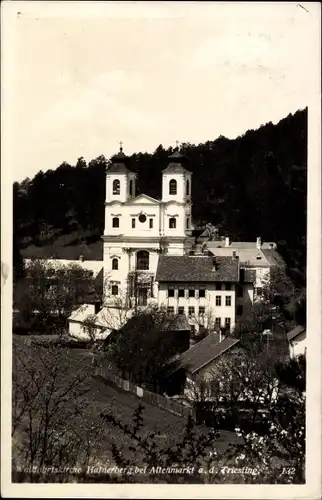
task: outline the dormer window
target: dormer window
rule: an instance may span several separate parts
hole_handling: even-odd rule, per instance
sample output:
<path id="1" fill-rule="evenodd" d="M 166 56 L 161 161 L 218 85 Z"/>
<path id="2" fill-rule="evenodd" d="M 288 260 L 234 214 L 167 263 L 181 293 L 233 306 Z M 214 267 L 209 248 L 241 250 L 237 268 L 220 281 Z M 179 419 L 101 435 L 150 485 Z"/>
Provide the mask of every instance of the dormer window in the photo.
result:
<path id="1" fill-rule="evenodd" d="M 120 195 L 120 181 L 117 179 L 116 178 L 113 182 L 113 195 Z"/>
<path id="2" fill-rule="evenodd" d="M 176 195 L 177 193 L 177 181 L 175 179 L 171 179 L 169 183 L 169 194 L 172 195 Z"/>
<path id="3" fill-rule="evenodd" d="M 175 229 L 176 227 L 176 219 L 173 217 L 169 219 L 169 228 L 171 229 Z"/>

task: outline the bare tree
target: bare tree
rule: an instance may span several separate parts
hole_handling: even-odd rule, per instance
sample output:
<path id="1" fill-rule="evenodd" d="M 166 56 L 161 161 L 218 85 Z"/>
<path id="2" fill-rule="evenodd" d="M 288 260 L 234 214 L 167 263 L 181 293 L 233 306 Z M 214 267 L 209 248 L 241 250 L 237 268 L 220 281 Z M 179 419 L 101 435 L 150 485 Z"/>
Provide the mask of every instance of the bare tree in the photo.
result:
<path id="1" fill-rule="evenodd" d="M 42 474 L 33 474 L 33 466 L 40 470 L 44 467 L 53 467 L 59 470 L 63 467 L 79 466 L 85 474 L 90 460 L 94 460 L 99 448 L 99 437 L 101 430 L 101 421 L 94 413 L 88 418 L 86 410 L 89 404 L 86 395 L 88 391 L 88 370 L 80 369 L 71 364 L 67 351 L 62 348 L 42 348 L 38 346 L 28 346 L 15 343 L 13 355 L 13 395 L 12 408 L 13 472 L 19 480 L 28 481 L 38 481 L 44 479 Z M 56 481 L 68 480 L 66 473 L 64 478 L 55 477 Z"/>

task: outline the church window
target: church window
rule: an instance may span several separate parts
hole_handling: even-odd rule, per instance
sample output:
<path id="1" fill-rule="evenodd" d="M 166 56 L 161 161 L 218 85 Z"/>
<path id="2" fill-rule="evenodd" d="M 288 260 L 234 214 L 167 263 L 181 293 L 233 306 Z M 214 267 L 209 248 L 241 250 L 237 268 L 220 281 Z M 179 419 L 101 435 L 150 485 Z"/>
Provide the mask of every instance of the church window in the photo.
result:
<path id="1" fill-rule="evenodd" d="M 137 295 L 138 302 L 138 306 L 146 306 L 147 304 L 148 293 L 148 289 L 143 287 L 138 289 L 138 297 Z"/>
<path id="2" fill-rule="evenodd" d="M 117 294 L 118 296 L 118 285 L 112 285 L 111 290 L 112 295 L 116 296 Z"/>
<path id="3" fill-rule="evenodd" d="M 129 193 L 131 197 L 133 194 L 133 180 L 130 180 L 129 185 Z"/>
<path id="4" fill-rule="evenodd" d="M 177 193 L 177 181 L 175 179 L 171 179 L 169 183 L 169 194 L 172 195 L 176 195 Z"/>
<path id="5" fill-rule="evenodd" d="M 176 219 L 173 217 L 169 219 L 169 228 L 172 229 L 176 228 Z"/>
<path id="6" fill-rule="evenodd" d="M 146 215 L 144 214 L 140 214 L 139 217 L 139 221 L 142 223 L 146 222 Z"/>
<path id="7" fill-rule="evenodd" d="M 190 192 L 190 184 L 188 178 L 186 181 L 186 195 L 189 196 Z"/>
<path id="8" fill-rule="evenodd" d="M 136 224 L 135 218 L 132 218 L 132 228 L 135 228 L 135 222 Z"/>
<path id="9" fill-rule="evenodd" d="M 136 255 L 136 266 L 137 270 L 149 270 L 149 252 L 144 250 L 140 250 L 142 251 L 138 251 Z"/>
<path id="10" fill-rule="evenodd" d="M 118 260 L 117 258 L 113 258 L 112 263 L 112 269 L 114 270 L 118 270 Z"/>
<path id="11" fill-rule="evenodd" d="M 114 217 L 112 220 L 112 227 L 115 228 L 119 228 L 119 219 L 118 217 Z"/>
<path id="12" fill-rule="evenodd" d="M 117 179 L 116 178 L 113 182 L 113 195 L 120 195 L 120 181 Z"/>
<path id="13" fill-rule="evenodd" d="M 149 228 L 153 228 L 153 219 L 151 219 L 153 218 L 149 219 Z"/>
<path id="14" fill-rule="evenodd" d="M 186 228 L 189 229 L 190 225 L 190 220 L 189 216 L 186 220 Z"/>

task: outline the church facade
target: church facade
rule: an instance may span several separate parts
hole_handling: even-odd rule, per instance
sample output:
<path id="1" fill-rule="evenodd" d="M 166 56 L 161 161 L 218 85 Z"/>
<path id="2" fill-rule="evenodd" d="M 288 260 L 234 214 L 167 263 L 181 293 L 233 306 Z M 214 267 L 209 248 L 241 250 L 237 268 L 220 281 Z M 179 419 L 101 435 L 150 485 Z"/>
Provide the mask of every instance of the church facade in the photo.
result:
<path id="1" fill-rule="evenodd" d="M 159 258 L 162 254 L 182 256 L 189 250 L 192 227 L 191 216 L 191 184 L 192 174 L 186 167 L 187 159 L 177 151 L 169 157 L 169 163 L 162 172 L 162 199 L 155 199 L 145 194 L 136 195 L 136 174 L 130 170 L 129 159 L 123 152 L 121 148 L 119 153 L 113 157 L 106 174 L 105 227 L 103 238 L 104 252 L 104 271 L 105 295 L 107 302 L 127 301 L 129 307 L 144 306 L 153 300 L 157 300 L 158 288 L 155 279 Z"/>

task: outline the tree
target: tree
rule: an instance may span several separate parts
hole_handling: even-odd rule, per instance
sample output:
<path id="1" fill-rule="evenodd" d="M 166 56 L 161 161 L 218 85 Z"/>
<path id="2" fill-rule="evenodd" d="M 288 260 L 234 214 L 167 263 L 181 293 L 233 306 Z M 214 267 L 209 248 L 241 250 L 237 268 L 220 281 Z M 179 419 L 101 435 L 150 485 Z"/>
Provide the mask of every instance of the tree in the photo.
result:
<path id="1" fill-rule="evenodd" d="M 42 329 L 47 333 L 52 332 L 63 333 L 65 329 L 66 320 L 75 309 L 95 294 L 95 287 L 91 272 L 82 268 L 76 264 L 72 264 L 67 266 L 47 261 L 37 260 L 32 260 L 26 267 L 26 271 L 28 283 L 28 291 L 25 297 L 22 312 L 24 318 L 28 320 L 36 314 Z"/>
<path id="2" fill-rule="evenodd" d="M 65 472 L 51 475 L 41 473 L 42 468 L 55 468 L 59 470 L 63 467 L 79 467 L 84 475 L 91 460 L 95 459 L 98 452 L 103 453 L 99 448 L 102 420 L 92 412 L 89 419 L 87 411 L 90 403 L 86 398 L 88 390 L 88 369 L 72 366 L 68 354 L 64 347 L 45 348 L 33 345 L 29 346 L 14 343 L 13 356 L 12 434 L 13 444 L 13 480 L 32 482 L 52 482 L 52 480 L 61 482 L 70 481 L 70 475 Z M 33 467 L 38 467 L 38 474 L 33 474 Z"/>
<path id="3" fill-rule="evenodd" d="M 243 440 L 233 448 L 238 467 L 249 466 L 260 467 L 262 474 L 261 478 L 268 482 L 272 480 L 303 482 L 304 478 L 305 446 L 305 360 L 275 361 L 275 356 L 266 355 L 265 351 L 250 352 L 240 350 L 234 353 L 224 356 L 216 363 L 216 367 L 208 374 L 207 378 L 199 377 L 189 386 L 190 397 L 199 409 L 200 418 L 206 418 L 209 411 L 213 417 L 214 413 L 218 417 L 209 421 L 220 428 L 228 424 L 230 428 L 235 428 L 237 436 Z M 292 470 L 292 477 L 281 477 L 283 466 Z"/>
<path id="4" fill-rule="evenodd" d="M 108 355 L 108 359 L 123 376 L 130 379 L 134 383 L 147 385 L 157 392 L 165 390 L 165 384 L 166 374 L 170 367 L 165 365 L 172 357 L 180 351 L 180 341 L 171 330 L 171 319 L 169 320 L 166 309 L 155 306 L 151 306 L 142 311 L 135 313 L 129 320 L 117 333 L 117 339 L 109 348 Z"/>

